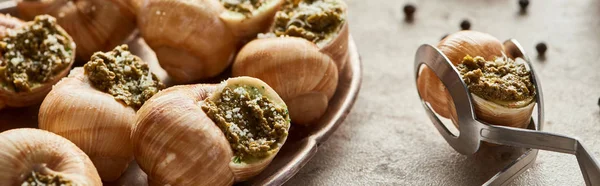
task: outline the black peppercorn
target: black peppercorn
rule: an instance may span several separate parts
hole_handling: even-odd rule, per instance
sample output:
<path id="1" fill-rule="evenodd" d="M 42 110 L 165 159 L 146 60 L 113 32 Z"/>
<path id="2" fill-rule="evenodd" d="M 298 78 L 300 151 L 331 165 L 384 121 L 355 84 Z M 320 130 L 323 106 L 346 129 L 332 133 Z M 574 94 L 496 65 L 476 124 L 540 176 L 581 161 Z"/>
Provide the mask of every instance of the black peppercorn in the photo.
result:
<path id="1" fill-rule="evenodd" d="M 471 26 L 471 22 L 470 24 L 469 20 L 466 20 L 466 19 L 462 21 L 460 25 L 461 29 L 464 30 L 469 30 Z"/>
<path id="2" fill-rule="evenodd" d="M 440 40 L 442 40 L 446 38 L 446 36 L 447 38 L 449 34 L 445 34 Z"/>
<path id="3" fill-rule="evenodd" d="M 526 11 L 527 8 L 529 4 L 529 0 L 519 0 L 518 2 L 521 9 L 521 11 L 524 11 L 522 12 Z"/>
<path id="4" fill-rule="evenodd" d="M 547 45 L 543 42 L 539 42 L 541 43 L 538 43 L 535 47 L 537 51 L 539 56 L 544 56 L 546 51 L 547 51 Z"/>
<path id="5" fill-rule="evenodd" d="M 600 97 L 598 100 L 598 106 L 600 106 Z"/>
<path id="6" fill-rule="evenodd" d="M 406 4 L 403 9 L 405 16 L 405 20 L 410 21 L 412 21 L 414 17 L 414 13 L 416 12 L 416 7 L 414 5 L 410 4 Z"/>

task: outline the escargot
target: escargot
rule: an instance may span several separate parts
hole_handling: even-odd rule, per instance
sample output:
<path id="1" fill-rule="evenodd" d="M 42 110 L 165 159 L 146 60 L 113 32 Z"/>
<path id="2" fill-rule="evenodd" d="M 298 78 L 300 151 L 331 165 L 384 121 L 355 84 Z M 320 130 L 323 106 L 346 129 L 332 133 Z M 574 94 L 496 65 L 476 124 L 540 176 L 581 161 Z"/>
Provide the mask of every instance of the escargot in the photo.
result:
<path id="1" fill-rule="evenodd" d="M 232 69 L 232 76 L 250 76 L 259 78 L 272 86 L 289 106 L 291 117 L 296 124 L 309 125 L 320 118 L 324 114 L 337 87 L 339 71 L 344 68 L 348 57 L 348 31 L 346 17 L 346 6 L 343 1 L 335 0 L 287 0 L 280 11 L 276 13 L 275 21 L 270 33 L 262 36 L 267 38 L 253 40 L 242 48 L 235 59 Z"/>
<path id="2" fill-rule="evenodd" d="M 30 19 L 37 15 L 46 14 L 52 15 L 58 19 L 58 23 L 73 37 L 74 42 L 78 45 L 77 56 L 78 60 L 85 62 L 95 51 L 104 51 L 109 50 L 124 42 L 127 38 L 131 36 L 136 27 L 136 6 L 139 0 L 79 0 L 75 1 L 65 0 L 16 0 L 19 14 L 26 19 Z"/>
<path id="3" fill-rule="evenodd" d="M 238 40 L 233 33 L 219 17 L 226 9 L 218 0 L 192 0 L 188 1 L 170 0 L 150 0 L 142 4 L 139 10 L 138 19 L 138 25 L 141 35 L 155 53 L 161 66 L 169 75 L 174 80 L 179 83 L 187 83 L 216 76 L 222 72 L 231 64 L 231 60 L 235 54 Z"/>
<path id="4" fill-rule="evenodd" d="M 330 56 L 335 62 L 339 71 L 343 70 L 348 59 L 348 42 L 349 36 L 347 18 L 347 6 L 343 0 L 286 0 L 281 10 L 276 13 L 275 21 L 270 33 L 278 37 L 284 36 L 297 37 L 303 38 L 316 44 L 320 51 Z"/>
<path id="5" fill-rule="evenodd" d="M 48 93 L 54 84 L 67 75 L 75 59 L 75 52 L 76 46 L 72 39 L 57 23 L 56 19 L 50 16 L 46 15 L 37 16 L 33 21 L 27 22 L 23 22 L 10 16 L 0 15 L 0 52 L 2 56 L 0 59 L 0 108 L 5 106 L 14 107 L 25 107 L 40 103 Z"/>
<path id="6" fill-rule="evenodd" d="M 178 83 L 187 83 L 199 80 L 203 80 L 217 76 L 230 66 L 238 46 L 250 39 L 255 38 L 258 33 L 267 31 L 273 22 L 276 11 L 280 8 L 284 0 L 194 0 L 188 1 L 166 0 L 151 0 L 140 5 L 138 19 L 138 23 L 141 34 L 147 43 L 155 52 L 162 68 Z"/>
<path id="7" fill-rule="evenodd" d="M 20 128 L 22 129 L 13 129 L 0 133 L 0 174 L 0 182 L 4 185 L 102 185 L 99 175 L 94 166 L 86 154 L 70 141 L 53 133 L 38 129 Z"/>
<path id="8" fill-rule="evenodd" d="M 41 105 L 38 117 L 40 128 L 53 132 L 70 140 L 87 153 L 96 167 L 103 181 L 113 181 L 119 177 L 133 158 L 132 145 L 129 137 L 135 121 L 136 110 L 148 99 L 164 87 L 155 75 L 149 71 L 149 66 L 138 57 L 130 53 L 127 45 L 121 45 L 109 52 L 98 52 L 94 54 L 89 62 L 82 67 L 78 67 L 72 70 L 68 76 L 55 85 Z"/>
<path id="9" fill-rule="evenodd" d="M 276 13 L 284 2 L 284 0 L 219 0 L 221 3 L 227 10 L 220 14 L 221 18 L 228 27 L 233 31 L 234 35 L 242 40 L 252 39 L 256 37 L 258 33 L 267 31 L 272 24 Z"/>
<path id="10" fill-rule="evenodd" d="M 462 31 L 450 35 L 441 41 L 437 47 L 452 63 L 457 69 L 462 79 L 466 84 L 473 100 L 475 112 L 477 118 L 490 124 L 524 128 L 528 126 L 535 103 L 536 86 L 532 83 L 530 69 L 525 62 L 520 59 L 512 58 L 499 40 L 489 34 L 473 31 Z M 441 116 L 452 119 L 453 123 L 458 126 L 456 112 L 453 101 L 448 91 L 431 69 L 424 67 L 421 71 L 417 83 L 419 93 L 431 106 Z"/>
<path id="11" fill-rule="evenodd" d="M 165 89 L 149 100 L 138 110 L 136 125 L 131 136 L 134 146 L 134 152 L 135 158 L 139 165 L 148 175 L 149 182 L 162 185 L 230 185 L 236 182 L 246 180 L 260 173 L 273 159 L 287 139 L 290 122 L 289 115 L 285 103 L 269 85 L 255 78 L 247 77 L 238 77 L 229 79 L 219 84 L 202 84 L 177 86 Z"/>
<path id="12" fill-rule="evenodd" d="M 338 83 L 338 72 L 337 67 L 332 59 L 327 55 L 320 52 L 314 44 L 304 39 L 292 37 L 285 38 L 271 38 L 254 40 L 245 46 L 240 52 L 232 68 L 232 72 L 233 76 L 242 76 L 246 75 L 258 78 L 264 81 L 271 86 L 279 94 L 289 107 L 291 117 L 295 124 L 309 125 L 321 117 L 327 109 L 329 100 L 333 97 Z"/>

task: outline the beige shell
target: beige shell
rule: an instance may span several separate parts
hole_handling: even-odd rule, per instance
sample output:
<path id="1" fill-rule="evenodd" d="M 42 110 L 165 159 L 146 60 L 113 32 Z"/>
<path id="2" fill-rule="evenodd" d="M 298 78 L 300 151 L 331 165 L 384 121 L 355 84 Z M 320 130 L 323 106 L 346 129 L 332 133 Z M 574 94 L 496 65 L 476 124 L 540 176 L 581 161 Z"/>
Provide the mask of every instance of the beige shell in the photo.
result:
<path id="1" fill-rule="evenodd" d="M 445 54 L 451 62 L 455 65 L 459 64 L 466 55 L 477 56 L 481 56 L 487 59 L 492 59 L 495 57 L 502 57 L 505 52 L 505 50 L 501 42 L 491 35 L 474 31 L 461 31 L 450 35 L 444 39 L 438 44 L 437 48 Z M 517 108 L 509 108 L 484 99 L 472 93 L 474 107 L 477 118 L 491 124 L 524 128 L 529 124 L 530 118 L 535 104 L 534 100 L 520 101 L 515 102 L 511 105 L 517 105 Z M 458 126 L 457 116 L 453 101 L 448 91 L 432 70 L 425 66 L 421 71 L 417 83 L 419 93 L 425 101 L 429 102 L 432 108 L 439 114 L 444 117 L 452 119 L 453 123 Z"/>
<path id="2" fill-rule="evenodd" d="M 339 27 L 337 31 L 328 38 L 321 41 L 316 44 L 322 53 L 329 55 L 334 61 L 337 67 L 338 72 L 342 72 L 346 66 L 347 62 L 349 59 L 349 48 L 348 50 L 349 30 L 347 12 L 347 5 L 344 0 L 330 0 L 334 1 L 342 7 L 344 13 L 343 15 L 344 23 Z M 271 27 L 271 33 L 275 28 L 275 23 Z M 294 0 L 297 1 L 305 1 L 303 0 Z"/>
<path id="3" fill-rule="evenodd" d="M 135 10 L 129 2 L 129 0 L 80 0 L 76 1 L 64 0 L 16 0 L 20 15 L 27 19 L 32 19 L 35 15 L 48 14 L 57 18 L 59 24 L 71 35 L 78 46 L 77 55 L 78 60 L 87 61 L 94 52 L 109 50 L 122 43 L 131 36 L 136 27 L 136 21 Z"/>
<path id="4" fill-rule="evenodd" d="M 220 17 L 223 21 L 232 31 L 234 35 L 242 40 L 251 39 L 256 37 L 258 33 L 266 32 L 269 29 L 273 22 L 275 14 L 279 9 L 285 0 L 267 0 L 263 5 L 253 12 L 251 16 L 247 17 L 243 14 L 236 12 L 227 10 L 221 13 Z"/>
<path id="5" fill-rule="evenodd" d="M 0 182 L 3 185 L 21 185 L 32 171 L 39 172 L 45 174 L 52 174 L 59 175 L 77 185 L 101 186 L 102 183 L 94 166 L 86 154 L 70 141 L 60 136 L 43 130 L 23 128 L 21 129 L 14 129 L 0 133 L 0 173 Z"/>
<path id="6" fill-rule="evenodd" d="M 247 77 L 232 78 L 218 85 L 205 85 L 201 84 L 177 86 L 166 89 L 160 92 L 145 103 L 138 112 L 136 125 L 131 136 L 134 146 L 134 153 L 136 161 L 148 176 L 149 181 L 154 184 L 185 185 L 230 185 L 236 182 L 245 180 L 260 173 L 271 161 L 286 140 L 281 141 L 275 153 L 261 161 L 249 164 L 244 163 L 236 164 L 232 162 L 233 153 L 229 143 L 222 131 L 201 109 L 204 99 L 220 94 L 224 87 L 236 84 L 250 85 L 256 87 L 264 86 L 263 95 L 267 96 L 276 104 L 285 107 L 283 100 L 266 84 L 258 79 Z"/>
<path id="7" fill-rule="evenodd" d="M 130 161 L 133 161 L 132 145 L 129 136 L 135 121 L 135 110 L 120 102 L 116 101 L 112 95 L 100 91 L 92 86 L 84 72 L 83 68 L 79 67 L 72 70 L 70 75 L 56 84 L 41 105 L 38 118 L 40 128 L 46 130 L 53 132 L 66 138 L 73 142 L 87 154 L 97 168 L 102 180 L 107 181 L 112 181 L 117 179 L 126 169 Z"/>
<path id="8" fill-rule="evenodd" d="M 324 40 L 316 44 L 321 47 L 321 52 L 322 52 L 330 56 L 335 62 L 338 68 L 339 73 L 343 71 L 346 66 L 347 62 L 349 59 L 349 48 L 348 50 L 349 30 L 347 12 L 347 5 L 344 0 L 332 0 L 334 1 L 342 6 L 344 13 L 343 15 L 344 19 L 344 23 L 340 27 L 336 34 L 332 35 L 330 40 Z"/>
<path id="9" fill-rule="evenodd" d="M 0 37 L 4 37 L 6 35 L 7 29 L 13 29 L 21 26 L 25 24 L 26 23 L 17 18 L 10 16 L 11 15 L 0 14 Z"/>
<path id="10" fill-rule="evenodd" d="M 323 45 L 320 50 L 321 52 L 330 56 L 335 62 L 338 68 L 339 72 L 343 71 L 349 59 L 348 41 L 349 37 L 348 23 L 346 21 L 341 27 L 337 35 L 335 35 L 329 43 Z"/>
<path id="11" fill-rule="evenodd" d="M 258 39 L 249 43 L 240 50 L 232 68 L 232 76 L 248 76 L 255 77 L 264 81 L 272 87 L 282 98 L 288 106 L 293 124 L 309 125 L 313 123 L 323 115 L 328 107 L 328 103 L 334 94 L 338 83 L 338 71 L 334 61 L 327 55 L 320 52 L 317 46 L 311 42 L 301 38 L 291 37 L 283 37 L 279 38 L 274 38 Z"/>
<path id="12" fill-rule="evenodd" d="M 231 31 L 218 16 L 226 10 L 218 1 L 212 0 L 190 0 L 186 1 L 172 0 L 148 0 L 140 8 L 138 18 L 138 24 L 141 34 L 147 43 L 155 52 L 161 66 L 173 79 L 179 83 L 187 83 L 216 76 L 225 70 L 230 64 L 236 50 L 238 40 Z"/>
<path id="13" fill-rule="evenodd" d="M 0 110 L 6 106 L 11 107 L 24 107 L 33 105 L 42 102 L 45 97 L 52 88 L 52 86 L 58 82 L 62 78 L 68 75 L 70 69 L 73 64 L 75 59 L 73 54 L 68 66 L 63 70 L 57 74 L 50 80 L 44 84 L 38 85 L 32 88 L 31 92 L 17 92 L 10 90 L 4 89 L 0 87 Z M 9 16 L 5 16 L 2 14 L 0 14 L 0 30 L 0 34 L 4 34 L 5 28 L 16 28 L 18 23 L 20 27 L 21 26 L 29 23 L 24 23 L 17 19 Z M 73 41 L 73 39 L 59 26 L 58 28 L 59 32 L 65 33 L 64 35 L 68 36 L 68 40 Z M 77 51 L 75 43 L 71 41 L 71 47 L 74 52 Z"/>

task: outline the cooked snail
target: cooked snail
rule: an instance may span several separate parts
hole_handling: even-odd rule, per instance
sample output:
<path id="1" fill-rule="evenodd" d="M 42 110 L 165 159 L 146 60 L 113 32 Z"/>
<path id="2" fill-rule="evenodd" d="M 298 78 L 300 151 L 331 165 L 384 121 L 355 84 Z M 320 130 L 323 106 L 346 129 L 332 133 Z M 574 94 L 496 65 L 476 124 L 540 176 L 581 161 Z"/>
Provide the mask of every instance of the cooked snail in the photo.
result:
<path id="1" fill-rule="evenodd" d="M 339 71 L 343 70 L 348 59 L 348 41 L 349 37 L 348 26 L 346 18 L 347 6 L 343 0 L 286 0 L 282 10 L 278 11 L 276 15 L 275 20 L 271 33 L 279 37 L 283 36 L 300 37 L 312 42 L 324 53 L 330 56 L 335 62 Z"/>
<path id="2" fill-rule="evenodd" d="M 304 39 L 293 37 L 286 37 L 284 38 L 276 38 L 258 39 L 253 41 L 248 44 L 240 51 L 232 68 L 232 72 L 233 76 L 250 76 L 255 77 L 264 81 L 271 86 L 282 98 L 286 103 L 290 111 L 290 116 L 295 124 L 307 125 L 320 118 L 325 112 L 328 106 L 328 102 L 332 98 L 337 86 L 338 80 L 338 71 L 334 62 L 328 55 L 324 54 L 312 43 Z"/>
<path id="3" fill-rule="evenodd" d="M 138 17 L 138 26 L 143 38 L 156 54 L 162 68 L 176 81 L 180 83 L 186 83 L 216 76 L 222 72 L 231 64 L 231 60 L 235 53 L 238 41 L 234 34 L 219 17 L 222 13 L 226 11 L 225 7 L 217 0 L 191 0 L 187 1 L 171 0 L 148 0 L 140 7 Z"/>
<path id="4" fill-rule="evenodd" d="M 55 18 L 46 15 L 38 16 L 32 21 L 24 23 L 17 19 L 7 16 L 2 15 L 0 18 L 0 34 L 2 32 L 0 44 L 0 52 L 2 56 L 0 59 L 0 108 L 5 106 L 16 107 L 23 107 L 33 105 L 41 102 L 48 93 L 54 84 L 67 75 L 74 60 L 75 56 L 75 44 L 72 39 L 56 22 Z"/>
<path id="5" fill-rule="evenodd" d="M 22 185 L 26 186 L 33 185 L 103 185 L 94 166 L 86 154 L 70 141 L 53 133 L 42 130 L 22 128 L 23 129 L 14 129 L 0 133 L 0 165 L 0 182 L 4 185 Z"/>
<path id="6" fill-rule="evenodd" d="M 258 33 L 267 31 L 272 24 L 276 13 L 285 0 L 219 0 L 227 10 L 221 13 L 220 17 L 236 36 L 243 40 L 246 39 L 251 39 L 257 36 Z"/>
<path id="7" fill-rule="evenodd" d="M 39 127 L 62 136 L 70 140 L 83 150 L 90 158 L 98 170 L 103 181 L 113 181 L 121 175 L 133 157 L 131 141 L 129 137 L 135 121 L 136 109 L 163 87 L 154 74 L 150 73 L 147 65 L 139 58 L 129 52 L 127 45 L 122 45 L 109 52 L 98 52 L 94 54 L 89 62 L 82 67 L 74 68 L 67 78 L 60 81 L 51 91 L 41 105 L 39 115 Z"/>
<path id="8" fill-rule="evenodd" d="M 438 45 L 438 49 L 444 53 L 457 69 L 471 94 L 477 118 L 491 124 L 523 128 L 528 127 L 535 102 L 535 87 L 531 80 L 531 75 L 527 65 L 517 59 L 511 58 L 505 50 L 501 42 L 492 36 L 487 34 L 474 31 L 462 31 L 451 35 L 441 41 Z M 447 90 L 430 68 L 424 67 L 417 81 L 419 93 L 431 106 L 441 116 L 452 119 L 455 125 L 458 125 L 454 103 Z"/>
<path id="9" fill-rule="evenodd" d="M 274 24 L 266 38 L 254 40 L 243 47 L 238 54 L 232 68 L 232 76 L 249 76 L 256 77 L 271 85 L 289 106 L 291 117 L 296 124 L 309 125 L 318 119 L 325 113 L 329 101 L 335 92 L 338 81 L 338 73 L 343 69 L 348 58 L 348 30 L 346 20 L 346 4 L 340 0 L 286 0 L 281 10 L 277 12 Z"/>
<path id="10" fill-rule="evenodd" d="M 287 138 L 290 125 L 286 105 L 276 92 L 265 83 L 255 78 L 245 77 L 238 77 L 229 79 L 218 85 L 187 85 L 171 87 L 160 92 L 144 104 L 137 113 L 137 122 L 131 136 L 134 146 L 134 156 L 140 166 L 148 175 L 149 182 L 164 185 L 230 185 L 235 182 L 245 180 L 260 173 L 271 161 L 285 142 Z"/>
<path id="11" fill-rule="evenodd" d="M 20 14 L 26 19 L 30 19 L 37 15 L 44 14 L 48 14 L 58 18 L 58 23 L 71 35 L 78 46 L 77 55 L 78 60 L 87 60 L 95 51 L 104 51 L 109 50 L 122 43 L 132 34 L 136 27 L 135 5 L 138 0 L 80 0 L 76 1 L 66 0 L 15 0 Z"/>

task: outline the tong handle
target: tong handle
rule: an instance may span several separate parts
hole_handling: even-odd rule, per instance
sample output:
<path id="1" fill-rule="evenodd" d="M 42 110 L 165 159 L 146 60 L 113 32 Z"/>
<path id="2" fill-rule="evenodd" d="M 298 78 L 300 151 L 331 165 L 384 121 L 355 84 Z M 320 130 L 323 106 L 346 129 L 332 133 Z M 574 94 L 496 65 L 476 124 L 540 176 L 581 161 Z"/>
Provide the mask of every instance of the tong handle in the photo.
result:
<path id="1" fill-rule="evenodd" d="M 530 148 L 558 152 L 572 154 L 576 156 L 578 162 L 585 181 L 587 185 L 596 186 L 600 186 L 600 168 L 597 160 L 589 153 L 578 139 L 562 135 L 539 131 L 494 125 L 488 125 L 480 130 L 480 134 L 483 140 L 492 143 L 517 147 Z"/>

